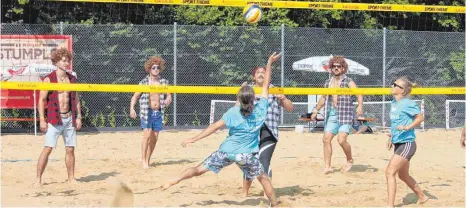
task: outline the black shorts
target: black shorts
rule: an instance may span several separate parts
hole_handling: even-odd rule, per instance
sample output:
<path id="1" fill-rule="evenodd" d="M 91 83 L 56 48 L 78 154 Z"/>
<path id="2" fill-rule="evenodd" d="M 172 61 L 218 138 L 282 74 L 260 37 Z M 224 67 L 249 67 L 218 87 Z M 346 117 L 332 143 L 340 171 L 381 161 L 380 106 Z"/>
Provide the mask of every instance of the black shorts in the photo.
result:
<path id="1" fill-rule="evenodd" d="M 395 148 L 394 149 L 394 153 L 401 156 L 409 161 L 414 155 L 416 151 L 417 147 L 416 142 L 409 142 L 405 143 L 400 143 L 394 144 Z"/>
<path id="2" fill-rule="evenodd" d="M 270 177 L 272 177 L 272 174 L 271 161 L 277 142 L 272 132 L 264 125 L 261 129 L 260 138 L 260 142 L 259 146 L 260 150 L 259 155 L 259 159 L 261 163 L 264 168 L 266 174 Z"/>

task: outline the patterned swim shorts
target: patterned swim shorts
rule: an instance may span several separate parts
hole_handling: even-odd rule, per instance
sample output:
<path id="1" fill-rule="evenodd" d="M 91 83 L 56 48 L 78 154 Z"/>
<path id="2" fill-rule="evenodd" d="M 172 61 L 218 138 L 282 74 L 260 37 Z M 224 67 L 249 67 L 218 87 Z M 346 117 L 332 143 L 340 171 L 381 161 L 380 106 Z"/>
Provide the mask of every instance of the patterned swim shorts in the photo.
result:
<path id="1" fill-rule="evenodd" d="M 216 151 L 209 156 L 203 163 L 204 167 L 217 174 L 225 167 L 229 166 L 233 163 L 236 163 L 241 170 L 242 170 L 244 175 L 247 180 L 252 180 L 256 178 L 261 175 L 264 171 L 262 166 L 256 154 L 251 153 L 231 154 L 219 151 Z"/>

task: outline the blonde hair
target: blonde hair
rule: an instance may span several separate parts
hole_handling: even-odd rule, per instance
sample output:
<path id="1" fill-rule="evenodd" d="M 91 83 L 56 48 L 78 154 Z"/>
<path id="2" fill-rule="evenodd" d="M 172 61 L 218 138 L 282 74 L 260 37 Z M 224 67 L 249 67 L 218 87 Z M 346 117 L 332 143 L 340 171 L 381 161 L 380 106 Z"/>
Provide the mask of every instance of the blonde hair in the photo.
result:
<path id="1" fill-rule="evenodd" d="M 398 79 L 403 82 L 403 87 L 404 91 L 403 95 L 405 96 L 410 94 L 413 87 L 414 88 L 418 86 L 418 84 L 411 81 L 406 77 L 402 77 Z"/>

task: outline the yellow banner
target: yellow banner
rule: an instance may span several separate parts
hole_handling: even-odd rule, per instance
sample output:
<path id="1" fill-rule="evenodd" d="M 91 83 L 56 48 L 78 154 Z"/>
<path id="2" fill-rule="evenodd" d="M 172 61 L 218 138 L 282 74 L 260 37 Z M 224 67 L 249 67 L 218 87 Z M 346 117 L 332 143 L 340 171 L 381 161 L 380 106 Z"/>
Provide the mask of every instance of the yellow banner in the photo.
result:
<path id="1" fill-rule="evenodd" d="M 158 4 L 181 5 L 216 6 L 224 6 L 243 7 L 248 4 L 255 3 L 264 8 L 285 8 L 308 9 L 331 10 L 347 10 L 370 11 L 387 11 L 410 12 L 447 13 L 465 13 L 466 11 L 464 6 L 442 6 L 420 5 L 381 4 L 350 3 L 326 2 L 298 1 L 259 1 L 237 0 L 48 0 L 51 1 L 78 2 L 89 2 L 112 3 L 125 3 L 148 4 Z"/>
<path id="2" fill-rule="evenodd" d="M 160 86 L 138 85 L 102 84 L 66 84 L 31 82 L 1 82 L 1 89 L 32 90 L 49 90 L 72 91 L 108 92 L 128 92 L 132 93 L 137 92 L 151 92 L 168 93 L 191 94 L 237 94 L 240 87 L 205 86 Z M 345 95 L 351 94 L 356 95 L 360 94 L 365 95 L 390 95 L 390 88 L 355 88 L 351 89 L 347 88 L 334 89 L 324 88 L 270 88 L 270 93 L 273 94 L 300 95 L 326 95 L 330 94 Z M 439 95 L 452 94 L 465 94 L 465 87 L 450 87 L 448 88 L 414 88 L 411 94 Z M 259 88 L 255 88 L 256 93 L 260 93 L 261 89 Z"/>

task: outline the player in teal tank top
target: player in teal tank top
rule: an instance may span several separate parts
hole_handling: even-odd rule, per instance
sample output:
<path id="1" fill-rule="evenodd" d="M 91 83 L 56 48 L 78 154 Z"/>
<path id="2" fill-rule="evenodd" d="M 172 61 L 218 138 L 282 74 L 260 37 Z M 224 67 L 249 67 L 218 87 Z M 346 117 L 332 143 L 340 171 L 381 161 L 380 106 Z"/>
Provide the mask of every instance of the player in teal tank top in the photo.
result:
<path id="1" fill-rule="evenodd" d="M 210 135 L 219 129 L 226 126 L 229 130 L 229 134 L 218 150 L 214 152 L 200 165 L 186 169 L 177 179 L 170 181 L 161 187 L 163 191 L 182 181 L 193 177 L 202 175 L 209 171 L 218 173 L 224 168 L 234 163 L 238 165 L 247 180 L 252 180 L 256 178 L 263 185 L 264 192 L 269 199 L 271 206 L 278 206 L 278 201 L 275 195 L 274 189 L 257 156 L 259 149 L 259 135 L 261 128 L 265 121 L 268 107 L 268 93 L 271 76 L 272 63 L 280 58 L 280 54 L 276 55 L 274 52 L 269 58 L 266 68 L 265 77 L 260 100 L 254 104 L 255 98 L 255 93 L 253 88 L 249 86 L 242 86 L 237 96 L 237 104 L 226 112 L 220 120 L 211 125 L 197 136 L 183 141 L 182 146 L 185 147 L 189 144 L 193 143 Z"/>
<path id="2" fill-rule="evenodd" d="M 388 194 L 388 198 L 387 207 L 394 207 L 397 184 L 396 183 L 396 175 L 412 189 L 418 197 L 417 204 L 422 204 L 428 200 L 414 178 L 410 176 L 409 171 L 410 161 L 416 150 L 416 146 L 414 128 L 424 121 L 424 117 L 416 103 L 408 97 L 414 84 L 406 78 L 400 78 L 393 83 L 391 92 L 394 99 L 391 104 L 390 111 L 390 124 L 391 132 L 390 137 L 387 143 L 387 147 L 390 151 L 394 145 L 394 153 L 386 169 L 386 175 Z"/>

